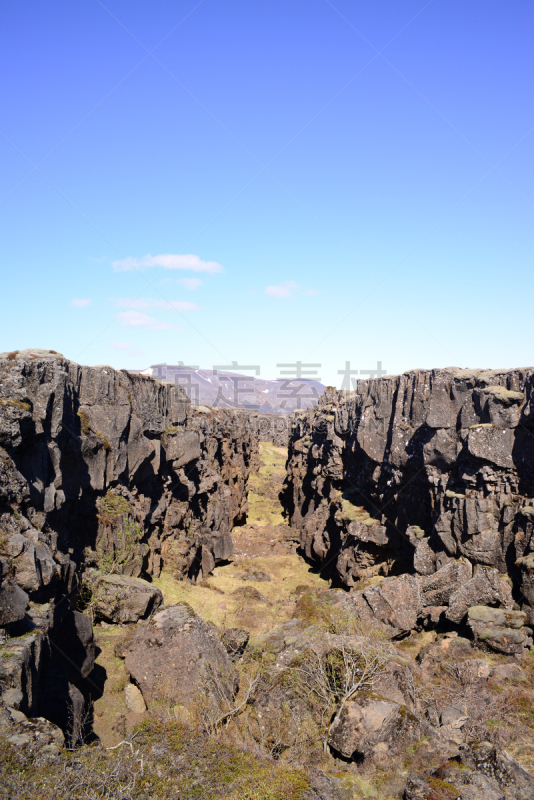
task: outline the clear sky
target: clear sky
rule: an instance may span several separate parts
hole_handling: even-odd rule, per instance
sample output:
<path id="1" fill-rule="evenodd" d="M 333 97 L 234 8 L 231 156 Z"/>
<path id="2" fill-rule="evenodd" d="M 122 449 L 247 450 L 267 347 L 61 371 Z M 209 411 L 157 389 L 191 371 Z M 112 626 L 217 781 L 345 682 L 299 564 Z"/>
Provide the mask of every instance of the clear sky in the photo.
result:
<path id="1" fill-rule="evenodd" d="M 534 169 L 534 3 L 530 0 L 366 0 L 157 0 L 63 0 L 2 3 L 0 30 L 0 192 L 2 295 L 0 351 L 35 347 L 52 348 L 81 363 L 140 369 L 156 362 L 196 364 L 204 368 L 233 362 L 261 365 L 261 377 L 278 377 L 277 363 L 320 363 L 316 377 L 338 386 L 346 360 L 357 370 L 373 369 L 379 360 L 388 373 L 433 366 L 507 367 L 534 364 L 534 338 L 532 334 Z"/>

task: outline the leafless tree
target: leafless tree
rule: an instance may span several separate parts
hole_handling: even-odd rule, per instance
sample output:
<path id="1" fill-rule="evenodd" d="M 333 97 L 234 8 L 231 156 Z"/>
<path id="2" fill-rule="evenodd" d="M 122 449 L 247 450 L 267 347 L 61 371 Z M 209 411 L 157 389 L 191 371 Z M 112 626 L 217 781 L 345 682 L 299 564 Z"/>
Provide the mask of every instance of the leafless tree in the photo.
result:
<path id="1" fill-rule="evenodd" d="M 228 727 L 230 721 L 246 708 L 254 696 L 261 682 L 262 674 L 258 664 L 249 665 L 248 670 L 243 670 L 240 676 L 240 690 L 236 698 L 229 697 L 227 687 L 223 685 L 215 672 L 211 669 L 206 688 L 209 694 L 214 698 L 215 704 L 206 698 L 205 702 L 198 704 L 202 719 L 204 729 L 212 735 L 216 735 L 220 730 L 222 726 Z"/>
<path id="2" fill-rule="evenodd" d="M 68 707 L 67 746 L 67 750 L 74 750 L 87 743 L 88 733 L 91 727 L 93 716 L 93 705 L 92 701 L 86 701 L 80 706 L 75 705 L 74 702 L 69 702 Z"/>
<path id="3" fill-rule="evenodd" d="M 297 679 L 297 683 L 300 694 L 313 701 L 314 710 L 320 714 L 323 731 L 323 750 L 327 751 L 332 730 L 339 720 L 348 701 L 359 691 L 372 688 L 376 683 L 383 669 L 386 659 L 385 649 L 379 645 L 373 645 L 343 636 L 337 636 L 334 645 L 325 653 L 316 643 L 312 643 L 302 656 L 290 668 Z"/>

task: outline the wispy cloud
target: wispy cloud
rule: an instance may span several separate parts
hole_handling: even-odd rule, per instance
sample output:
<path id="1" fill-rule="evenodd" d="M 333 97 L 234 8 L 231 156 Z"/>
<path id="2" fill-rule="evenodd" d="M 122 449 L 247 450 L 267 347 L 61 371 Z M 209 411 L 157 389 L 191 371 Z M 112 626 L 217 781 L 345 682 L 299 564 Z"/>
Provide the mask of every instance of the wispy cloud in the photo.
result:
<path id="1" fill-rule="evenodd" d="M 141 312 L 133 310 L 129 311 L 120 312 L 117 317 L 123 327 L 142 327 L 148 330 L 183 330 L 177 326 L 164 322 L 159 322 L 155 318 Z"/>
<path id="2" fill-rule="evenodd" d="M 191 254 L 162 254 L 154 256 L 148 254 L 140 258 L 129 258 L 122 260 L 112 262 L 112 267 L 115 272 L 138 270 L 142 271 L 149 269 L 158 267 L 166 270 L 189 270 L 194 272 L 215 273 L 221 273 L 225 271 L 223 267 L 217 262 L 213 261 L 203 261 L 197 255 Z"/>
<path id="3" fill-rule="evenodd" d="M 204 282 L 200 279 L 194 278 L 184 278 L 176 280 L 176 282 L 184 286 L 186 289 L 191 291 L 196 289 L 201 286 Z"/>
<path id="4" fill-rule="evenodd" d="M 196 289 L 205 283 L 200 279 L 196 278 L 184 278 L 180 279 L 170 278 L 162 278 L 158 283 L 162 285 L 167 284 L 179 284 L 187 289 L 191 291 Z"/>
<path id="5" fill-rule="evenodd" d="M 301 286 L 294 281 L 284 281 L 279 284 L 267 286 L 264 291 L 267 295 L 274 297 L 287 299 L 299 295 L 310 296 L 318 294 L 317 290 Z"/>
<path id="6" fill-rule="evenodd" d="M 134 344 L 126 342 L 117 341 L 110 343 L 110 347 L 113 349 L 125 352 L 130 355 L 135 356 L 139 356 L 144 355 L 144 351 L 139 350 Z"/>
<path id="7" fill-rule="evenodd" d="M 92 304 L 92 299 L 90 298 L 75 298 L 71 300 L 70 305 L 77 308 L 83 308 L 88 306 Z"/>
<path id="8" fill-rule="evenodd" d="M 156 309 L 169 310 L 173 309 L 179 312 L 184 312 L 198 310 L 199 307 L 194 303 L 187 301 L 174 301 L 158 300 L 147 298 L 115 298 L 113 301 L 116 306 L 121 307 L 126 307 L 132 309 Z"/>

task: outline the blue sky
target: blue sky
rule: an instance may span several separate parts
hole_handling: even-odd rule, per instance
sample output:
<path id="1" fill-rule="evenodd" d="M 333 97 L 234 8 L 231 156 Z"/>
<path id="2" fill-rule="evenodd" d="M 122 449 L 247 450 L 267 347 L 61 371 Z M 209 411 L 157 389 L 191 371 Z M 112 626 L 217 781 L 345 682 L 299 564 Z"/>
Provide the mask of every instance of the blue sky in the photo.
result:
<path id="1" fill-rule="evenodd" d="M 507 367 L 534 364 L 530 300 L 533 287 L 534 6 L 531 1 L 455 0 L 350 2 L 346 0 L 242 0 L 175 2 L 43 2 L 4 3 L 0 28 L 0 204 L 3 295 L 0 350 L 49 347 L 80 363 L 139 368 L 158 362 L 197 364 L 260 364 L 262 378 L 278 377 L 277 363 L 318 362 L 317 378 L 339 385 L 346 360 L 358 370 L 373 369 L 380 360 L 388 373 L 433 366 Z"/>

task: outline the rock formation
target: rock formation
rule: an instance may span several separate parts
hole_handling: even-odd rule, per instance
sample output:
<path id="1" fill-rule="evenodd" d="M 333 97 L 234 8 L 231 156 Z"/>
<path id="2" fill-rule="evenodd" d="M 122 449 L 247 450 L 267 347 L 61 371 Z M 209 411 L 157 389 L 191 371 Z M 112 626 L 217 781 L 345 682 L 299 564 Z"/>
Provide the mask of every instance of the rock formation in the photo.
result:
<path id="1" fill-rule="evenodd" d="M 428 371 L 360 383 L 351 395 L 328 389 L 317 408 L 296 413 L 291 422 L 286 485 L 282 488 L 284 452 L 272 419 L 243 410 L 193 407 L 181 387 L 106 367 L 81 367 L 50 351 L 28 351 L 0 356 L 0 739 L 0 795 L 4 771 L 10 771 L 8 796 L 16 796 L 34 765 L 53 762 L 51 783 L 69 797 L 107 783 L 94 765 L 107 763 L 108 774 L 130 776 L 115 796 L 166 796 L 176 782 L 188 797 L 241 792 L 241 770 L 254 751 L 289 779 L 272 798 L 339 800 L 362 795 L 425 800 L 483 797 L 516 800 L 532 797 L 532 733 L 534 586 L 534 488 L 532 371 L 474 372 L 453 369 Z M 80 748 L 74 760 L 59 751 L 63 740 L 75 749 L 93 732 L 117 738 L 111 747 Z M 224 739 L 237 748 L 228 766 L 220 763 L 218 744 Z M 297 554 L 295 536 L 312 569 Z M 93 725 L 87 700 L 95 700 Z M 179 762 L 164 754 L 179 749 Z M 256 775 L 249 785 L 264 790 Z"/>
<path id="2" fill-rule="evenodd" d="M 359 382 L 357 390 L 349 394 L 328 388 L 318 407 L 296 415 L 290 439 L 286 501 L 292 524 L 300 529 L 301 546 L 307 557 L 331 573 L 346 587 L 357 586 L 359 581 L 378 575 L 409 573 L 428 577 L 453 560 L 461 559 L 475 569 L 490 568 L 508 577 L 513 587 L 513 598 L 525 613 L 527 624 L 534 622 L 533 562 L 534 488 L 534 370 L 474 371 L 452 369 L 417 370 L 398 376 Z M 449 620 L 460 621 L 470 605 L 496 605 L 491 594 L 485 599 L 466 600 L 466 607 L 448 610 Z"/>
<path id="3" fill-rule="evenodd" d="M 258 431 L 260 441 L 269 442 L 278 447 L 287 447 L 289 439 L 289 429 L 291 422 L 286 416 L 278 416 L 274 414 L 259 414 L 258 419 Z"/>
<path id="4" fill-rule="evenodd" d="M 28 496 L 28 523 L 40 543 L 11 556 L 16 559 L 16 584 L 34 591 L 55 580 L 55 560 L 41 548 L 54 539 L 54 547 L 72 556 L 77 563 L 105 565 L 107 571 L 133 576 L 159 574 L 163 559 L 180 575 L 194 579 L 210 571 L 218 560 L 228 558 L 232 551 L 230 529 L 246 515 L 246 485 L 250 471 L 257 468 L 257 434 L 247 412 L 201 408 L 193 410 L 182 388 L 107 367 L 83 367 L 49 352 L 27 351 L 0 358 L 0 443 L 7 457 L 12 458 Z M 28 564 L 39 558 L 39 574 Z"/>
<path id="5" fill-rule="evenodd" d="M 161 593 L 134 579 L 159 574 L 163 562 L 178 577 L 195 581 L 232 553 L 231 528 L 245 517 L 247 505 L 247 479 L 258 463 L 257 430 L 246 412 L 192 408 L 182 388 L 107 367 L 82 367 L 51 351 L 31 350 L 0 355 L 0 636 L 9 643 L 0 653 L 0 683 L 4 700 L 0 705 L 22 716 L 44 716 L 66 730 L 69 714 L 78 714 L 84 702 L 84 682 L 93 669 L 94 653 L 91 619 L 75 609 L 80 600 L 80 587 L 92 593 L 91 608 L 102 620 L 131 623 L 154 612 L 162 602 Z M 22 696 L 10 707 L 4 696 L 13 690 Z"/>
<path id="6" fill-rule="evenodd" d="M 238 676 L 217 633 L 192 608 L 182 603 L 157 612 L 149 622 L 141 624 L 123 650 L 126 669 L 140 689 L 147 706 L 165 700 L 172 706 L 181 707 L 192 713 L 201 695 L 206 704 L 205 712 L 216 717 L 221 714 L 219 702 L 232 702 L 238 687 Z"/>

